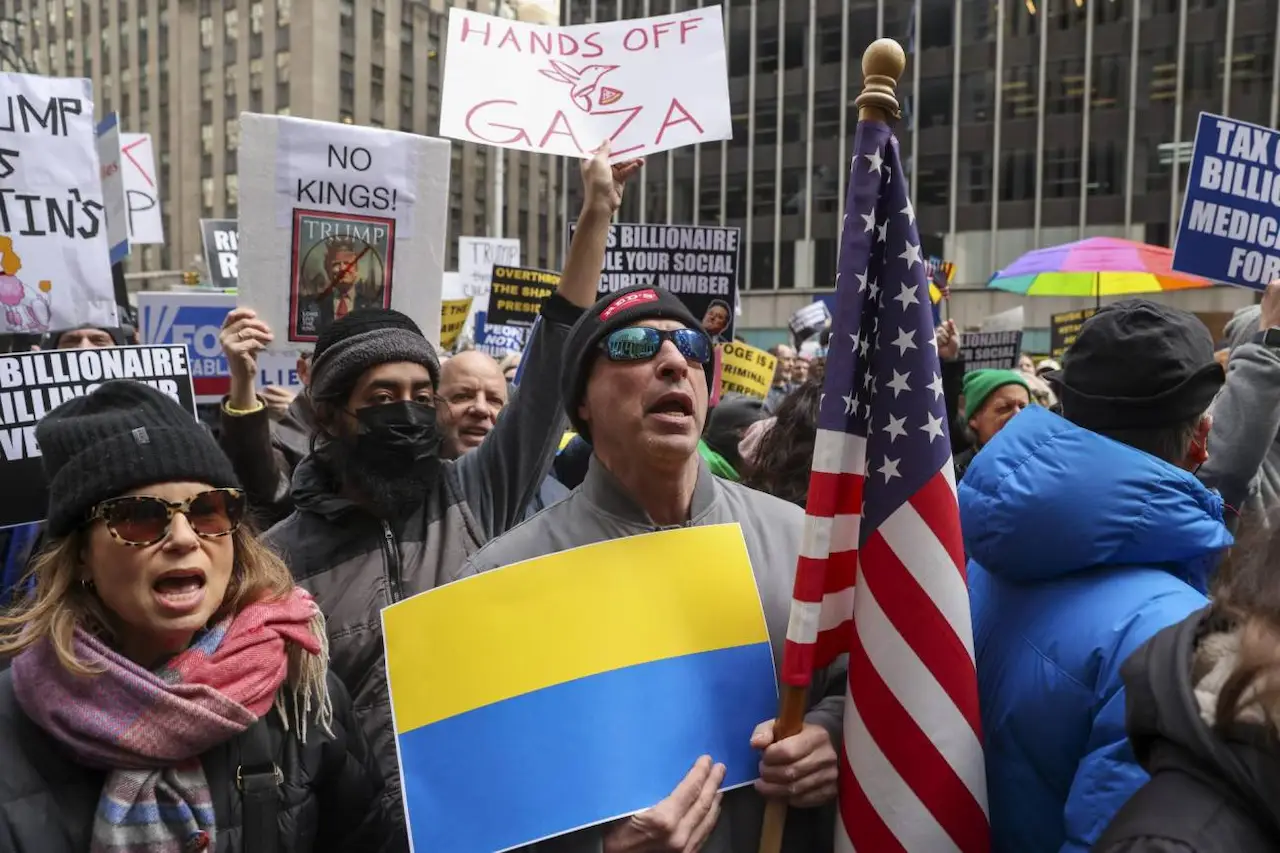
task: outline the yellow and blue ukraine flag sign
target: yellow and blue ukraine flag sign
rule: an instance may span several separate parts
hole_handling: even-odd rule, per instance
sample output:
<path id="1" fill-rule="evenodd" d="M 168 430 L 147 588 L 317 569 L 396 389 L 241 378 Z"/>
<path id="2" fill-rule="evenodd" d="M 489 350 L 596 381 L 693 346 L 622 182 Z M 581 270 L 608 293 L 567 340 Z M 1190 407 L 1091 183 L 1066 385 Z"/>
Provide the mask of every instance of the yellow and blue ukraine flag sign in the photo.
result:
<path id="1" fill-rule="evenodd" d="M 415 852 L 486 853 L 505 850 L 637 812 L 665 798 L 702 754 L 726 765 L 725 789 L 748 784 L 758 777 L 758 755 L 748 743 L 755 725 L 776 715 L 777 691 L 773 657 L 759 595 L 738 524 L 680 529 L 603 542 L 515 564 L 413 597 L 383 610 L 387 663 L 405 803 Z"/>

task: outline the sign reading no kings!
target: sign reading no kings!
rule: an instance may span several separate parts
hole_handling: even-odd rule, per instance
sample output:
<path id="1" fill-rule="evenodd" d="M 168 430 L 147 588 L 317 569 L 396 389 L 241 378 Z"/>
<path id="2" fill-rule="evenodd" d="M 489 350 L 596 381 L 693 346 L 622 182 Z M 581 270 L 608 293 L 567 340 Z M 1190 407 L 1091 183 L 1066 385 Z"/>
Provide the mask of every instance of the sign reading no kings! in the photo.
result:
<path id="1" fill-rule="evenodd" d="M 68 399 L 90 393 L 103 382 L 114 379 L 131 379 L 151 385 L 180 403 L 194 418 L 195 406 L 185 346 L 144 346 L 115 348 L 42 351 L 0 357 L 0 484 L 0 528 L 44 519 L 47 497 L 34 426 L 49 412 Z"/>
<path id="2" fill-rule="evenodd" d="M 739 282 L 740 229 L 731 227 L 613 224 L 607 238 L 605 264 L 599 290 L 600 296 L 636 285 L 656 285 L 675 293 L 701 322 L 715 344 L 732 340 Z"/>

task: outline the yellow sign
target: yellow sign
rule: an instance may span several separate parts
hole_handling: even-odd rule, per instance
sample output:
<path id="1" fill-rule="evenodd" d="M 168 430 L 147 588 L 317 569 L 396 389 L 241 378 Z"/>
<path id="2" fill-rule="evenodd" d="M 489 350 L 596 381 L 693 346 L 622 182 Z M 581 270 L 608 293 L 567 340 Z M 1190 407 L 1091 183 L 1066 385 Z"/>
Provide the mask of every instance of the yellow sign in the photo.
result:
<path id="1" fill-rule="evenodd" d="M 472 299 L 469 297 L 464 299 L 450 300 L 443 301 L 441 305 L 441 318 L 440 345 L 442 350 L 452 351 L 469 315 Z"/>
<path id="2" fill-rule="evenodd" d="M 776 357 L 763 350 L 738 342 L 720 344 L 722 355 L 722 369 L 721 384 L 723 393 L 738 393 L 761 399 L 766 398 L 773 381 L 777 362 Z"/>

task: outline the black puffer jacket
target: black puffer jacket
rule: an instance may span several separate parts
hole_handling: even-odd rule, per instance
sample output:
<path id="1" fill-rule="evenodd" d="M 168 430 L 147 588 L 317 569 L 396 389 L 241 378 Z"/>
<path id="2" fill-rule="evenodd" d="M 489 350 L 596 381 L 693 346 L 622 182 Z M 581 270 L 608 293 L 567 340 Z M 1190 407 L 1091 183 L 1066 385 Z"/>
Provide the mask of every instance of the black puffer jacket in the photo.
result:
<path id="1" fill-rule="evenodd" d="M 281 771 L 275 844 L 264 846 L 262 838 L 246 839 L 242 796 L 236 786 L 237 769 L 248 760 L 250 732 L 204 754 L 201 758 L 209 782 L 217 818 L 216 853 L 399 853 L 408 849 L 407 838 L 387 819 L 380 795 L 383 782 L 352 715 L 349 697 L 338 678 L 328 677 L 334 705 L 333 737 L 310 727 L 305 746 L 283 728 L 274 711 L 266 719 L 268 749 Z M 0 673 L 0 853 L 84 853 L 89 850 L 94 815 L 106 774 L 77 765 L 60 744 L 28 718 L 17 703 L 9 671 Z"/>
<path id="2" fill-rule="evenodd" d="M 1259 726 L 1238 724 L 1224 735 L 1210 728 L 1201 717 L 1192 685 L 1192 659 L 1204 635 L 1228 629 L 1205 609 L 1156 635 L 1129 658 L 1122 670 L 1126 688 L 1126 725 L 1136 756 L 1153 777 L 1118 813 L 1094 848 L 1095 853 L 1269 853 L 1280 849 L 1280 750 L 1271 734 Z"/>

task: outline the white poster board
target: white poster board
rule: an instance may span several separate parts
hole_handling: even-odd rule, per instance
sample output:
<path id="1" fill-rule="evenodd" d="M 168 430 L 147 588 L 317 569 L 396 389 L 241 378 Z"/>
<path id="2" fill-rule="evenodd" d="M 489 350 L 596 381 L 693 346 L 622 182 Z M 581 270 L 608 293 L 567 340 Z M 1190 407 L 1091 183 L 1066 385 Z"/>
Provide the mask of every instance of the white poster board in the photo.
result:
<path id="1" fill-rule="evenodd" d="M 106 226 L 110 260 L 113 265 L 122 261 L 129 255 L 128 222 L 123 173 L 118 114 L 113 112 L 98 124 L 96 143 L 106 221 Z"/>
<path id="2" fill-rule="evenodd" d="M 151 134 L 120 133 L 120 161 L 128 223 L 128 238 L 131 245 L 165 244 L 159 185 Z"/>
<path id="3" fill-rule="evenodd" d="M 451 144 L 444 140 L 381 129 L 287 117 L 241 113 L 239 255 L 240 280 L 237 304 L 253 307 L 276 332 L 271 350 L 285 352 L 309 348 L 328 324 L 358 308 L 381 306 L 401 311 L 414 319 L 435 344 L 439 335 Z"/>
<path id="4" fill-rule="evenodd" d="M 4 93 L 0 115 L 0 187 L 13 191 L 0 194 L 0 298 L 0 333 L 35 334 L 87 324 L 118 327 L 97 151 L 90 80 L 79 78 L 55 78 L 0 72 L 0 92 Z"/>
<path id="5" fill-rule="evenodd" d="M 520 150 L 581 157 L 609 139 L 614 160 L 634 158 L 686 145 L 732 138 L 732 130 L 722 13 L 719 5 L 658 17 L 554 28 L 472 12 L 453 6 L 450 15 L 439 133 L 460 140 Z"/>
<path id="6" fill-rule="evenodd" d="M 518 238 L 503 238 L 460 236 L 458 240 L 458 272 L 460 292 L 454 298 L 472 298 L 471 309 L 463 334 L 475 335 L 476 331 L 474 327 L 476 315 L 487 311 L 491 284 L 492 269 L 495 265 L 521 267 L 521 244 Z"/>

